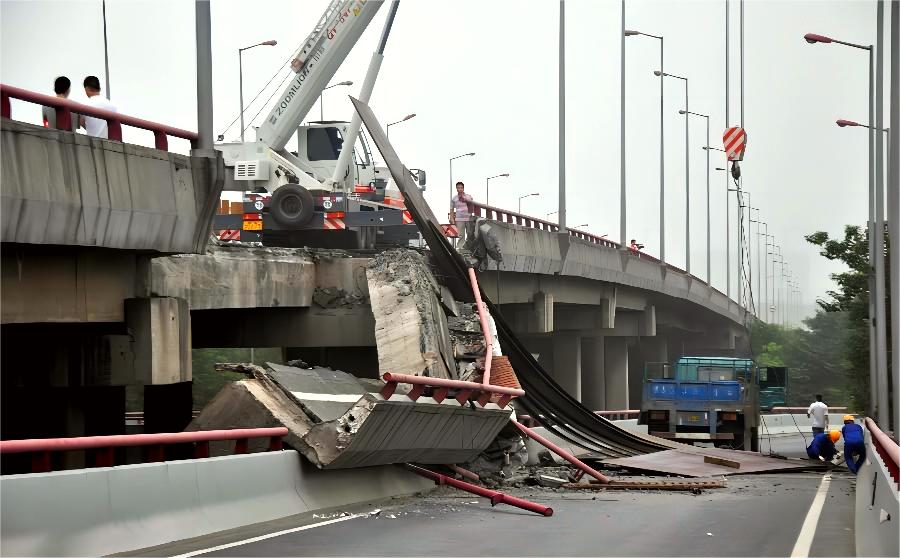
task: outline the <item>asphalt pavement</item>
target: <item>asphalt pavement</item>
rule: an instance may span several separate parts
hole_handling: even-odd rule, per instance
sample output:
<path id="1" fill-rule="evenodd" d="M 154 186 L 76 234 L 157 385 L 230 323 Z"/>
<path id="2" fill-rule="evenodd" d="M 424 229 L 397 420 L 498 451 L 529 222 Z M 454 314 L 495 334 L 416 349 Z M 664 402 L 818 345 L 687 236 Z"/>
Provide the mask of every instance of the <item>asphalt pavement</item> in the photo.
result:
<path id="1" fill-rule="evenodd" d="M 767 475 L 730 475 L 725 489 L 708 489 L 699 494 L 657 491 L 577 491 L 534 488 L 509 491 L 515 495 L 554 507 L 554 516 L 544 517 L 503 505 L 492 508 L 487 500 L 444 487 L 424 497 L 384 502 L 271 522 L 136 552 L 147 556 L 419 556 L 790 556 L 822 478 L 821 473 L 787 473 Z M 834 470 L 810 549 L 809 556 L 854 556 L 852 475 L 841 470 Z"/>

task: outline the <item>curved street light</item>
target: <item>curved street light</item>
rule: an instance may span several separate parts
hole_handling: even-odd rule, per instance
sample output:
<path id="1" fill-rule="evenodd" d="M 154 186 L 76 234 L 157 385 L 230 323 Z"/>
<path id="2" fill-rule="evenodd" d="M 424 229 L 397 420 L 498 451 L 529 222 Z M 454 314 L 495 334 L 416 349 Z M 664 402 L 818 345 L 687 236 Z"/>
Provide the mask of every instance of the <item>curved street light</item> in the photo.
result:
<path id="1" fill-rule="evenodd" d="M 538 196 L 541 194 L 537 193 L 532 193 L 519 197 L 518 200 L 518 212 L 521 216 L 521 204 L 523 199 L 534 196 Z"/>
<path id="2" fill-rule="evenodd" d="M 502 173 L 504 174 L 499 174 L 494 176 L 488 177 L 486 180 L 486 197 L 485 204 L 490 206 L 489 201 L 489 181 L 492 179 L 500 177 L 510 177 L 509 173 Z"/>
<path id="3" fill-rule="evenodd" d="M 238 49 L 239 57 L 239 91 L 240 113 L 240 124 L 241 128 L 240 133 L 241 142 L 244 142 L 244 130 L 245 132 L 244 117 L 243 90 L 242 81 L 242 52 L 249 49 L 259 46 L 273 46 L 277 45 L 277 40 L 268 40 L 266 41 Z"/>
<path id="4" fill-rule="evenodd" d="M 391 125 L 395 125 L 409 120 L 415 117 L 417 113 L 411 113 L 406 116 L 402 119 L 395 122 L 388 123 L 386 126 L 386 135 L 389 140 L 389 129 Z"/>

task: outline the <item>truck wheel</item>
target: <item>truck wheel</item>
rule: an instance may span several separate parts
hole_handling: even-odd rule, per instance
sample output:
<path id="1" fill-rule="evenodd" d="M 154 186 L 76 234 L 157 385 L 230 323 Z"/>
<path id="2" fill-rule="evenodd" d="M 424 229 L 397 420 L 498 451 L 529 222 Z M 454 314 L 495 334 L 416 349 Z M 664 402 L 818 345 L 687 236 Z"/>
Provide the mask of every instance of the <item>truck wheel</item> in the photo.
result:
<path id="1" fill-rule="evenodd" d="M 302 227 L 309 223 L 313 216 L 314 208 L 314 199 L 308 190 L 296 184 L 286 184 L 276 189 L 269 203 L 269 212 L 275 222 L 284 227 Z"/>

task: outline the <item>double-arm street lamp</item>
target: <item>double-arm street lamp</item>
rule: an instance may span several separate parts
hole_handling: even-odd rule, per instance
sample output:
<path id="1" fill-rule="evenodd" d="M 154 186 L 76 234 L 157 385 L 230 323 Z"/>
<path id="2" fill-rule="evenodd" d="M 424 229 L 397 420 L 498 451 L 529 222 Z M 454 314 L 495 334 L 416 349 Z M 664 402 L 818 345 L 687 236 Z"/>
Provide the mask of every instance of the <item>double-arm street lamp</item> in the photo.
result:
<path id="1" fill-rule="evenodd" d="M 509 173 L 502 173 L 504 174 L 499 174 L 494 176 L 488 177 L 486 180 L 486 197 L 485 204 L 490 206 L 489 201 L 489 181 L 492 179 L 500 177 L 510 177 Z"/>
<path id="2" fill-rule="evenodd" d="M 660 262 L 665 263 L 665 181 L 664 148 L 664 67 L 664 43 L 663 36 L 655 35 L 633 30 L 625 30 L 623 34 L 627 37 L 632 36 L 641 36 L 660 40 L 660 61 L 658 77 L 660 78 L 660 95 L 659 99 L 660 103 L 660 176 L 660 208 L 659 225 L 660 229 L 659 256 Z M 622 241 L 624 244 L 624 236 Z"/>
<path id="3" fill-rule="evenodd" d="M 244 110 L 243 97 L 242 74 L 242 52 L 259 46 L 273 46 L 277 45 L 277 40 L 269 40 L 259 43 L 238 49 L 239 57 L 239 91 L 240 113 L 240 127 L 241 125 L 240 136 L 241 142 L 244 142 Z"/>
<path id="4" fill-rule="evenodd" d="M 689 110 L 688 93 L 688 78 L 672 74 L 658 70 L 653 73 L 661 77 L 668 77 L 683 80 L 685 85 L 685 106 L 684 110 L 685 122 L 685 150 L 686 182 L 685 186 L 686 202 L 686 236 L 685 240 L 686 260 L 686 265 L 685 270 L 689 275 L 691 270 L 690 263 L 690 192 L 689 137 L 689 129 L 688 114 Z"/>

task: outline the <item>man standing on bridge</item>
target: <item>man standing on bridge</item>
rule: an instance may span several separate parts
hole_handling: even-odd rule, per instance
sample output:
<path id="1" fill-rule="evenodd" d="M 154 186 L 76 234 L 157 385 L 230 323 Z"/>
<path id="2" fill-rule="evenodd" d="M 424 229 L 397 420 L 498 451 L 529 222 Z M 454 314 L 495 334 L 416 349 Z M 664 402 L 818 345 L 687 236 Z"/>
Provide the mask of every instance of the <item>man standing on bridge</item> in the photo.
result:
<path id="1" fill-rule="evenodd" d="M 822 400 L 822 394 L 816 394 L 816 401 L 809 406 L 807 413 L 807 417 L 812 417 L 812 431 L 814 435 L 824 433 L 826 428 L 828 427 L 828 407 Z"/>
<path id="2" fill-rule="evenodd" d="M 95 76 L 87 76 L 83 82 L 84 89 L 88 99 L 88 105 L 112 112 L 117 112 L 116 107 L 109 101 L 100 94 L 101 92 L 99 79 Z M 81 116 L 81 122 L 88 136 L 108 139 L 108 125 L 105 119 L 87 116 Z"/>
<path id="3" fill-rule="evenodd" d="M 472 196 L 465 193 L 464 188 L 464 183 L 460 181 L 455 184 L 457 195 L 452 198 L 451 217 L 451 221 L 457 225 L 459 232 L 459 236 L 458 240 L 460 246 L 466 242 L 469 237 L 474 236 L 475 230 L 475 220 L 470 210 L 469 203 L 473 201 Z"/>

